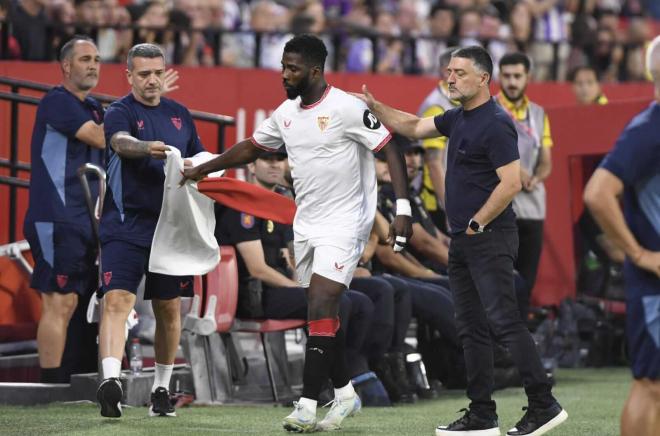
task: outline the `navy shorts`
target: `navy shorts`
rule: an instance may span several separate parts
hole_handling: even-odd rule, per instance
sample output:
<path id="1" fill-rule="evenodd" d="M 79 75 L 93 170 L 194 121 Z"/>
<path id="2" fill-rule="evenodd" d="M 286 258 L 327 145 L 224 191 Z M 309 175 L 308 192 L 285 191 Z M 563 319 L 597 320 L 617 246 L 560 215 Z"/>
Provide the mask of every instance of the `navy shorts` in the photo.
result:
<path id="1" fill-rule="evenodd" d="M 628 297 L 626 301 L 626 315 L 628 348 L 632 372 L 635 379 L 647 378 L 653 380 L 660 380 L 660 294 L 654 295 L 639 295 Z"/>
<path id="2" fill-rule="evenodd" d="M 98 278 L 96 262 L 96 242 L 93 237 L 90 223 L 76 223 L 26 222 L 24 226 L 24 235 L 30 246 L 34 262 L 34 268 L 31 281 L 31 287 L 42 292 L 75 293 L 85 297 L 98 288 Z"/>
<path id="3" fill-rule="evenodd" d="M 179 297 L 193 297 L 193 276 L 174 276 L 148 272 L 150 247 L 143 247 L 126 241 L 112 240 L 102 244 L 102 294 L 111 290 L 123 290 L 135 293 L 143 276 L 146 274 L 144 300 L 156 299 L 167 300 Z"/>

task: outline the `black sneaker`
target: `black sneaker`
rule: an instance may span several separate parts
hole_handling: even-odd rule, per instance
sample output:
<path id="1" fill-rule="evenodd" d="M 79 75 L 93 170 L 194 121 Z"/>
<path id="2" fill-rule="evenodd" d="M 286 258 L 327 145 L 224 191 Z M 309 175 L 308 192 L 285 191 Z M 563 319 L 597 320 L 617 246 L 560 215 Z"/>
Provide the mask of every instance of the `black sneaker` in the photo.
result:
<path id="1" fill-rule="evenodd" d="M 176 416 L 175 407 L 171 404 L 169 392 L 168 390 L 162 387 L 158 387 L 155 392 L 151 393 L 151 405 L 149 409 L 149 416 L 153 417 L 160 416 L 169 416 L 173 417 Z"/>
<path id="2" fill-rule="evenodd" d="M 398 387 L 400 392 L 400 402 L 405 403 L 415 403 L 417 399 L 408 379 L 405 357 L 404 352 L 397 352 L 395 353 L 386 353 L 385 358 L 388 362 L 390 366 L 392 376 Z"/>
<path id="3" fill-rule="evenodd" d="M 465 414 L 459 419 L 446 426 L 438 426 L 436 429 L 436 436 L 453 436 L 457 435 L 482 436 L 500 436 L 500 428 L 499 430 L 497 419 L 486 419 L 478 416 L 468 409 L 462 409 L 458 412 L 465 412 Z"/>
<path id="4" fill-rule="evenodd" d="M 512 429 L 507 432 L 507 436 L 539 436 L 544 434 L 565 421 L 568 416 L 567 412 L 557 403 L 545 409 L 531 408 L 523 407 L 525 413 L 519 422 Z"/>
<path id="5" fill-rule="evenodd" d="M 122 416 L 121 401 L 123 394 L 122 386 L 119 378 L 108 378 L 101 383 L 97 391 L 97 400 L 101 408 L 101 417 L 118 418 Z"/>
<path id="6" fill-rule="evenodd" d="M 400 388 L 396 382 L 390 366 L 386 359 L 381 359 L 372 365 L 371 366 L 386 390 L 389 398 L 391 402 L 401 402 L 402 393 Z"/>

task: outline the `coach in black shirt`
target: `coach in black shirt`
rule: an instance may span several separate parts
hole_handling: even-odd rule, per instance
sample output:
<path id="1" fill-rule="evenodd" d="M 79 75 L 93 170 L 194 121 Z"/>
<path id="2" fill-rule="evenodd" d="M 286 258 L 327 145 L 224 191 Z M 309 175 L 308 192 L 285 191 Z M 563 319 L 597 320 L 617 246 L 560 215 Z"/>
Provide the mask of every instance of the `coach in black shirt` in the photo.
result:
<path id="1" fill-rule="evenodd" d="M 493 355 L 490 331 L 495 339 L 509 349 L 522 377 L 529 403 L 526 414 L 506 435 L 541 435 L 563 422 L 568 416 L 551 394 L 551 385 L 544 371 L 533 341 L 519 313 L 514 288 L 513 266 L 517 255 L 518 243 L 515 217 L 511 205 L 512 199 L 521 188 L 520 169 L 516 131 L 509 116 L 490 98 L 489 85 L 493 66 L 489 54 L 482 47 L 461 48 L 453 53 L 447 72 L 449 97 L 461 102 L 461 106 L 436 117 L 421 118 L 389 107 L 379 102 L 363 87 L 364 94 L 358 95 L 382 122 L 398 133 L 411 138 L 420 139 L 441 135 L 449 137 L 448 156 L 445 186 L 446 209 L 452 238 L 448 270 L 451 289 L 454 295 L 457 327 L 464 351 L 468 381 L 467 394 L 471 401 L 469 409 L 463 417 L 448 425 L 438 426 L 436 436 L 474 434 L 477 430 L 481 436 L 500 435 L 495 404 L 491 397 L 493 386 Z"/>

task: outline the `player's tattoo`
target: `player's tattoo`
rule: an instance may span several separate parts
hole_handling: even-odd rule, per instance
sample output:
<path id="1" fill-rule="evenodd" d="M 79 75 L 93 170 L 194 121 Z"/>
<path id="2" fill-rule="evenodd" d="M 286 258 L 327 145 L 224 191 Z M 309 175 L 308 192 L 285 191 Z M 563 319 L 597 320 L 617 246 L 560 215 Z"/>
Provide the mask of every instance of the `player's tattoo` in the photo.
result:
<path id="1" fill-rule="evenodd" d="M 114 151 L 122 157 L 131 158 L 143 157 L 149 155 L 149 142 L 139 140 L 131 136 L 128 132 L 120 131 L 113 135 L 110 142 Z"/>

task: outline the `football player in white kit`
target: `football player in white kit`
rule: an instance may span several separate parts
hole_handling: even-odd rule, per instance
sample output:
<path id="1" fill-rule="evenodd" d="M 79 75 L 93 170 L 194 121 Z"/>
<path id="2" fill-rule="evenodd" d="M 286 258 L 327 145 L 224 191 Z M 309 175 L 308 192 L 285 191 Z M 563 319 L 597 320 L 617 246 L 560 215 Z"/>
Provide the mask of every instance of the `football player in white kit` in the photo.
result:
<path id="1" fill-rule="evenodd" d="M 390 237 L 396 251 L 402 249 L 412 234 L 405 162 L 395 144 L 390 142 L 391 134 L 359 99 L 326 83 L 323 68 L 328 51 L 320 39 L 311 35 L 299 35 L 287 42 L 282 59 L 282 80 L 288 98 L 257 128 L 252 137 L 236 144 L 217 158 L 184 172 L 184 179 L 199 180 L 209 173 L 254 161 L 263 150 L 272 151 L 286 144 L 296 196 L 297 211 L 293 225 L 296 268 L 301 286 L 307 289 L 309 335 L 306 347 L 302 396 L 291 414 L 283 420 L 285 430 L 300 432 L 339 429 L 344 418 L 359 411 L 361 404 L 347 374 L 344 351 L 345 335 L 337 316 L 340 295 L 347 288 L 369 235 L 375 217 L 377 192 L 373 152 L 381 150 L 386 154 L 397 199 L 397 215 L 390 230 Z M 333 405 L 322 421 L 316 422 L 316 405 L 322 385 L 330 377 L 336 390 Z"/>

